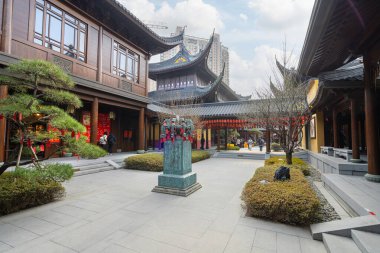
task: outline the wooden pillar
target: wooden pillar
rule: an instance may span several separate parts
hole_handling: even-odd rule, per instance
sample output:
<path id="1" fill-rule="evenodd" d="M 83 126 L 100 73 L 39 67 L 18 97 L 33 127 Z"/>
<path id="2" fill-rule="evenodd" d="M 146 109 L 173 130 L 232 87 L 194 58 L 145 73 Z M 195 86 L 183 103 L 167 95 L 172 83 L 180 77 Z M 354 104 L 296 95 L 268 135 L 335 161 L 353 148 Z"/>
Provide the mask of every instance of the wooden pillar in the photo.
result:
<path id="1" fill-rule="evenodd" d="M 360 159 L 359 146 L 359 137 L 358 130 L 357 111 L 357 102 L 355 98 L 351 98 L 351 131 L 352 151 L 352 158 L 355 159 Z"/>
<path id="2" fill-rule="evenodd" d="M 228 136 L 228 129 L 226 126 L 225 131 L 225 150 L 227 150 L 227 146 Z"/>
<path id="3" fill-rule="evenodd" d="M 5 160 L 6 141 L 7 131 L 6 127 L 7 123 L 5 117 L 2 119 L 0 119 L 0 162 L 4 162 Z M 1 85 L 0 88 L 0 99 L 3 99 L 7 97 L 8 93 L 8 86 Z"/>
<path id="4" fill-rule="evenodd" d="M 102 26 L 100 26 L 98 34 L 98 49 L 97 53 L 98 57 L 97 62 L 97 74 L 96 81 L 100 82 L 101 84 L 102 80 L 102 54 L 103 36 L 103 30 Z"/>
<path id="5" fill-rule="evenodd" d="M 210 129 L 206 128 L 206 149 L 209 149 L 209 130 Z"/>
<path id="6" fill-rule="evenodd" d="M 1 51 L 10 54 L 11 52 L 12 30 L 12 22 L 13 4 L 13 0 L 4 0 L 3 19 L 2 36 L 1 47 Z"/>
<path id="7" fill-rule="evenodd" d="M 379 74 L 379 65 L 376 60 L 371 59 L 371 55 L 365 53 L 363 57 L 364 65 L 364 94 L 365 100 L 366 140 L 367 148 L 368 170 L 368 174 L 366 174 L 366 179 L 374 181 L 380 181 L 380 157 L 378 128 L 377 123 L 376 100 L 376 79 Z"/>
<path id="8" fill-rule="evenodd" d="M 270 131 L 271 130 L 267 129 L 266 134 L 266 152 L 268 155 L 271 151 L 271 149 L 270 144 L 271 146 L 270 139 Z"/>
<path id="9" fill-rule="evenodd" d="M 219 127 L 217 130 L 217 150 L 220 150 L 220 134 L 221 132 Z"/>
<path id="10" fill-rule="evenodd" d="M 14 0 L 4 0 L 3 11 L 3 18 L 2 35 L 1 46 L 0 50 L 8 54 L 11 54 L 12 27 L 13 1 Z M 0 162 L 4 162 L 6 156 L 5 152 L 6 148 L 6 144 L 7 128 L 6 129 L 7 122 L 5 118 L 0 120 Z M 0 99 L 6 98 L 8 95 L 8 86 L 3 86 L 3 84 L 0 88 Z"/>
<path id="11" fill-rule="evenodd" d="M 337 112 L 334 108 L 333 111 L 333 132 L 334 144 L 334 148 L 338 148 L 339 146 L 339 136 L 338 129 L 337 116 Z"/>
<path id="12" fill-rule="evenodd" d="M 138 130 L 138 150 L 142 151 L 143 149 L 144 151 L 144 139 L 145 133 L 144 135 L 145 127 L 145 120 L 144 122 L 145 116 L 145 109 L 143 108 L 141 108 L 139 112 Z"/>
<path id="13" fill-rule="evenodd" d="M 91 126 L 90 139 L 91 143 L 96 144 L 97 144 L 98 125 L 98 120 L 99 104 L 98 99 L 99 98 L 95 97 L 93 103 L 92 101 L 91 114 Z"/>
<path id="14" fill-rule="evenodd" d="M 156 140 L 155 135 L 155 128 L 156 124 L 154 123 L 152 123 L 152 147 L 154 151 L 155 149 L 155 138 Z"/>

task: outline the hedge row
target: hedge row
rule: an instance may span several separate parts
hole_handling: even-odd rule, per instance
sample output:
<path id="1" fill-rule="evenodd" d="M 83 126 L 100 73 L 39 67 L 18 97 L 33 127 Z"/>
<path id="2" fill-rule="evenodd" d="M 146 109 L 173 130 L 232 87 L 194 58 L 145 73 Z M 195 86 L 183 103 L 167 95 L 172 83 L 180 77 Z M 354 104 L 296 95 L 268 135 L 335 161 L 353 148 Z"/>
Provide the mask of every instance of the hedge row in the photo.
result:
<path id="1" fill-rule="evenodd" d="M 278 165 L 273 165 L 262 167 L 257 169 L 255 174 L 251 180 L 247 182 L 242 193 L 242 199 L 245 203 L 247 210 L 247 215 L 271 220 L 289 224 L 295 224 L 306 225 L 310 224 L 318 218 L 318 212 L 320 204 L 319 200 L 316 194 L 309 184 L 300 170 L 290 166 L 291 179 L 284 181 L 274 181 L 273 177 Z M 259 183 L 264 179 L 269 183 Z"/>
<path id="2" fill-rule="evenodd" d="M 33 169 L 17 168 L 15 171 L 3 173 L 0 177 L 0 215 L 2 215 L 18 211 L 24 209 L 48 203 L 63 197 L 65 192 L 64 187 L 59 183 L 71 178 L 73 174 L 72 166 L 67 164 L 49 164 L 40 169 Z"/>
<path id="3" fill-rule="evenodd" d="M 303 160 L 299 158 L 293 157 L 292 160 L 292 168 L 300 169 L 305 176 L 309 176 L 310 174 L 310 169 L 307 163 L 303 161 Z M 275 156 L 265 160 L 265 165 L 276 165 L 280 166 L 283 165 L 289 167 L 286 163 L 286 157 L 284 156 Z"/>
<path id="4" fill-rule="evenodd" d="M 137 170 L 150 171 L 159 172 L 163 171 L 163 154 L 161 153 L 149 153 L 145 154 L 132 156 L 129 157 L 124 160 L 127 169 Z M 210 158 L 210 154 L 206 151 L 200 151 L 196 150 L 198 151 L 192 151 L 192 163 L 193 163 L 206 159 Z"/>

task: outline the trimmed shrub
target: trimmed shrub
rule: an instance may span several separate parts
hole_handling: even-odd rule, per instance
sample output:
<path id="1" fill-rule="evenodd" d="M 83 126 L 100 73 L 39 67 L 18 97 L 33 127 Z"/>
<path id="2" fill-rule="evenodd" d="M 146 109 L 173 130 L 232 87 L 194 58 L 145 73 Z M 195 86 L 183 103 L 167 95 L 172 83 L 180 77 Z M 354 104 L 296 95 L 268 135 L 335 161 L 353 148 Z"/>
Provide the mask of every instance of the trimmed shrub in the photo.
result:
<path id="1" fill-rule="evenodd" d="M 71 178 L 73 174 L 72 166 L 68 164 L 48 164 L 39 169 L 30 169 L 18 168 L 12 172 L 5 172 L 0 177 L 0 214 L 2 215 L 18 211 L 24 209 L 48 203 L 63 197 L 65 192 L 64 187 L 59 183 Z"/>
<path id="2" fill-rule="evenodd" d="M 163 154 L 161 153 L 146 153 L 148 154 L 144 154 L 132 156 L 129 157 L 124 160 L 127 169 L 139 170 L 148 171 L 160 172 L 163 171 Z M 210 156 L 209 152 L 205 151 L 194 150 L 193 152 L 192 150 L 192 163 L 198 162 L 202 160 L 210 158 Z"/>
<path id="3" fill-rule="evenodd" d="M 163 171 L 163 154 L 159 153 L 147 153 L 149 154 L 144 154 L 132 156 L 129 157 L 124 160 L 127 169 L 138 170 L 149 171 L 153 171 L 158 172 Z"/>
<path id="4" fill-rule="evenodd" d="M 318 218 L 319 200 L 316 194 L 307 181 L 301 171 L 290 166 L 291 179 L 284 181 L 274 181 L 273 177 L 277 166 L 272 165 L 263 167 L 257 169 L 255 174 L 250 181 L 247 182 L 242 193 L 242 199 L 245 203 L 247 208 L 247 215 L 271 220 L 289 224 L 306 225 L 310 224 Z M 260 183 L 261 180 L 266 180 L 269 182 L 265 184 Z"/>
<path id="5" fill-rule="evenodd" d="M 281 147 L 279 143 L 271 143 L 271 149 L 276 152 L 281 150 Z"/>
<path id="6" fill-rule="evenodd" d="M 292 157 L 292 165 L 291 165 L 293 168 L 300 169 L 305 176 L 309 176 L 310 174 L 310 170 L 308 164 L 301 159 L 296 157 Z M 284 156 L 275 156 L 265 160 L 265 165 L 275 165 L 279 166 L 283 165 L 289 167 L 286 163 L 286 157 Z"/>
<path id="7" fill-rule="evenodd" d="M 207 159 L 211 157 L 210 153 L 208 151 L 198 150 L 193 150 L 192 153 L 192 163 L 194 163 Z"/>
<path id="8" fill-rule="evenodd" d="M 236 146 L 227 146 L 227 150 L 240 150 L 240 147 Z"/>

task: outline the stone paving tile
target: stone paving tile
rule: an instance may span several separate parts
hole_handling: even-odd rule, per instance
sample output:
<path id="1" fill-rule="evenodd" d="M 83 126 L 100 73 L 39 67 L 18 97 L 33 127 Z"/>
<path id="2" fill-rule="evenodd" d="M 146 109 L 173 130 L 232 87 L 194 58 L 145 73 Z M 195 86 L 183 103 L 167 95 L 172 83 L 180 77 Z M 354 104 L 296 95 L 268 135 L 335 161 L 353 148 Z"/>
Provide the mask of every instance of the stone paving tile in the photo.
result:
<path id="1" fill-rule="evenodd" d="M 118 230 L 123 226 L 133 221 L 133 217 L 128 217 L 124 211 L 120 210 L 116 213 L 112 213 L 98 220 L 84 225 L 67 234 L 54 237 L 52 240 L 53 241 L 59 244 L 78 251 L 82 251 L 106 237 L 111 234 Z"/>
<path id="2" fill-rule="evenodd" d="M 138 253 L 138 251 L 134 251 L 134 250 L 123 247 L 119 245 L 113 244 L 112 244 L 108 246 L 100 253 Z"/>
<path id="3" fill-rule="evenodd" d="M 79 208 L 94 212 L 98 213 L 101 212 L 105 211 L 109 208 L 105 205 L 97 204 L 85 201 L 84 202 L 81 198 L 80 200 L 77 200 L 70 203 L 70 206 L 78 207 Z"/>
<path id="4" fill-rule="evenodd" d="M 201 238 L 211 224 L 213 220 L 202 218 L 193 213 L 189 211 L 180 213 L 172 212 L 167 212 L 156 215 L 154 219 L 151 219 L 148 223 L 162 228 L 173 232 L 188 236 L 197 238 Z"/>
<path id="5" fill-rule="evenodd" d="M 246 226 L 241 225 L 237 225 L 224 251 L 224 253 L 249 253 L 251 252 L 254 239 L 256 233 L 256 229 Z"/>
<path id="6" fill-rule="evenodd" d="M 253 246 L 259 248 L 263 249 L 276 251 L 277 247 L 276 246 L 276 232 L 266 230 L 258 229 L 257 228 L 253 244 Z"/>
<path id="7" fill-rule="evenodd" d="M 251 253 L 276 253 L 276 250 L 272 250 L 264 249 L 256 247 L 253 247 Z"/>
<path id="8" fill-rule="evenodd" d="M 78 221 L 79 219 L 75 217 L 61 213 L 56 212 L 52 211 L 48 210 L 50 211 L 45 211 L 38 213 L 33 214 L 33 218 L 34 217 L 56 224 L 60 226 L 67 226 L 72 224 Z"/>
<path id="9" fill-rule="evenodd" d="M 122 246 L 114 244 L 116 243 L 114 242 L 122 238 L 127 236 L 129 233 L 122 231 L 118 230 L 113 233 L 109 234 L 109 235 L 104 237 L 81 252 L 84 253 L 100 253 L 105 251 L 105 250 L 109 252 L 109 250 L 113 248 L 112 245 L 115 246 L 115 249 Z M 125 252 L 129 252 L 129 249 L 124 248 Z M 108 250 L 106 249 L 109 248 Z"/>
<path id="10" fill-rule="evenodd" d="M 194 253 L 210 253 L 208 252 L 217 253 L 222 253 L 224 250 L 227 244 L 231 234 L 227 234 L 215 231 L 209 230 L 207 230 L 207 231 L 203 237 L 202 237 L 194 248 L 191 252 Z"/>
<path id="11" fill-rule="evenodd" d="M 267 230 L 297 236 L 309 239 L 312 239 L 309 227 L 301 227 L 289 225 L 284 224 L 256 218 L 250 217 L 244 217 L 239 220 L 239 224 L 250 226 L 256 228 Z"/>
<path id="12" fill-rule="evenodd" d="M 155 240 L 164 243 L 177 247 L 182 248 L 187 250 L 191 250 L 197 242 L 197 238 L 195 238 L 188 236 L 183 235 L 164 229 L 160 228 L 156 226 L 148 225 L 144 225 L 133 233 L 137 235 Z"/>
<path id="13" fill-rule="evenodd" d="M 301 250 L 302 253 L 327 253 L 327 252 L 322 242 L 310 239 L 300 238 L 300 242 Z"/>
<path id="14" fill-rule="evenodd" d="M 49 241 L 45 241 L 45 242 L 35 245 L 31 247 L 28 247 L 27 252 L 28 253 L 75 253 L 76 251 L 53 242 Z M 8 253 L 22 252 L 26 252 L 24 251 L 18 251 L 16 248 L 15 251 L 11 251 Z"/>
<path id="15" fill-rule="evenodd" d="M 240 205 L 228 205 L 221 213 L 217 219 L 213 222 L 209 228 L 209 229 L 225 233 L 232 233 L 240 218 L 243 214 L 244 213 Z"/>
<path id="16" fill-rule="evenodd" d="M 38 235 L 34 233 L 30 232 L 26 230 L 10 224 L 1 224 L 0 229 L 0 241 L 14 247 L 15 246 L 20 245 L 26 242 L 38 237 Z"/>
<path id="17" fill-rule="evenodd" d="M 12 221 L 11 224 L 29 231 L 39 235 L 43 235 L 45 234 L 61 228 L 61 226 L 48 222 L 44 220 L 29 216 L 30 217 L 25 217 L 18 219 Z"/>
<path id="18" fill-rule="evenodd" d="M 280 233 L 277 233 L 277 253 L 301 253 L 301 248 L 300 244 L 299 237 L 288 235 Z"/>
<path id="19" fill-rule="evenodd" d="M 182 253 L 189 252 L 189 251 L 160 242 L 147 238 L 132 234 L 128 234 L 127 236 L 121 239 L 115 241 L 116 244 L 135 251 L 142 253 Z"/>
<path id="20" fill-rule="evenodd" d="M 91 211 L 77 207 L 70 205 L 64 205 L 53 209 L 53 211 L 64 214 L 79 218 L 86 218 L 92 215 L 94 215 L 97 213 L 93 211 Z"/>
<path id="21" fill-rule="evenodd" d="M 13 248 L 9 245 L 2 242 L 0 242 L 0 252 L 6 252 L 4 251 L 9 250 Z M 1 227 L 1 223 L 0 225 Z"/>

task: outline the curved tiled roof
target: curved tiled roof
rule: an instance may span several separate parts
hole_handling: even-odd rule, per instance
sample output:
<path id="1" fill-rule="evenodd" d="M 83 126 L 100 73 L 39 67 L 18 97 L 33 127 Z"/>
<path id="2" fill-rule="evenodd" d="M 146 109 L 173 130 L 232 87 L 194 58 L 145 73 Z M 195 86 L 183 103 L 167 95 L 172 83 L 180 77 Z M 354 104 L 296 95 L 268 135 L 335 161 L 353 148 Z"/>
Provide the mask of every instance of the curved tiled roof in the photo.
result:
<path id="1" fill-rule="evenodd" d="M 154 63 L 149 64 L 149 74 L 150 78 L 154 79 L 156 74 L 161 74 L 170 72 L 175 71 L 197 65 L 198 64 L 202 64 L 203 62 L 207 62 L 207 58 L 211 49 L 214 37 L 214 32 L 204 50 L 195 55 L 191 55 L 182 43 L 180 46 L 180 51 L 173 57 L 165 61 Z M 178 60 L 182 58 L 186 60 L 184 61 Z"/>
<path id="2" fill-rule="evenodd" d="M 164 37 L 159 35 L 152 30 L 145 24 L 139 19 L 130 11 L 122 4 L 116 0 L 105 0 L 107 1 L 111 1 L 118 5 L 126 15 L 135 21 L 139 26 L 142 29 L 146 30 L 146 31 L 150 36 L 154 38 L 159 42 L 163 44 L 165 44 L 175 46 L 181 43 L 182 43 L 184 35 L 184 28 L 181 33 L 175 36 L 171 37 Z"/>
<path id="3" fill-rule="evenodd" d="M 148 104 L 148 109 L 154 112 L 160 113 L 171 114 L 173 115 L 177 113 L 183 116 L 188 116 L 213 117 L 233 117 L 245 115 L 252 115 L 252 113 L 258 112 L 258 103 L 260 103 L 260 100 L 247 100 L 245 101 L 234 101 L 226 102 L 210 103 L 181 106 L 169 106 L 162 104 L 158 103 L 154 103 Z"/>
<path id="4" fill-rule="evenodd" d="M 109 31 L 115 33 L 119 36 L 135 46 L 143 50 L 148 55 L 153 55 L 164 52 L 178 45 L 183 42 L 184 32 L 182 31 L 179 35 L 172 37 L 163 37 L 159 35 L 152 30 L 126 8 L 126 7 L 116 0 L 99 0 L 95 1 L 87 0 L 61 0 L 79 9 L 86 14 L 99 21 L 104 28 Z"/>
<path id="5" fill-rule="evenodd" d="M 173 102 L 178 101 L 195 100 L 200 99 L 206 96 L 214 93 L 222 83 L 222 80 L 224 76 L 224 72 L 225 68 L 223 66 L 223 69 L 219 76 L 215 80 L 213 83 L 207 86 L 203 87 L 194 86 L 196 87 L 188 87 L 183 89 L 163 90 L 153 91 L 148 93 L 148 95 L 153 101 L 160 102 Z"/>

